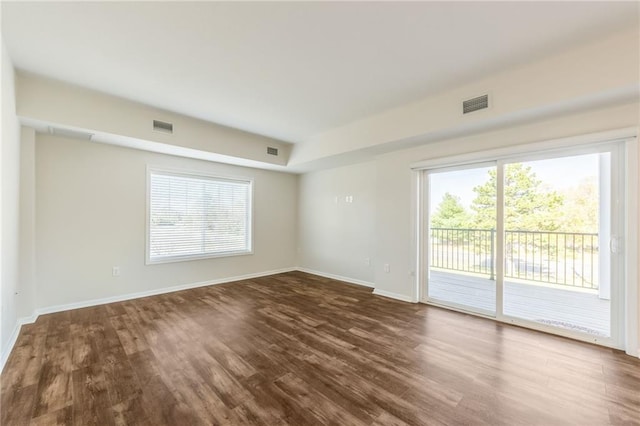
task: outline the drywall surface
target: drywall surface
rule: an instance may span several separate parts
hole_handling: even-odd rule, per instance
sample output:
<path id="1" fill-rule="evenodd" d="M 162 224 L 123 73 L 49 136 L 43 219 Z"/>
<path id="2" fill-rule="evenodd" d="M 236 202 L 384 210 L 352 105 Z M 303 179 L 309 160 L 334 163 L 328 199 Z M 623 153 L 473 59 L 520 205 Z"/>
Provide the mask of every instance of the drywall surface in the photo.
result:
<path id="1" fill-rule="evenodd" d="M 36 237 L 37 305 L 39 309 L 117 296 L 286 268 L 295 266 L 297 215 L 297 176 L 289 174 L 220 164 L 41 134 L 36 135 Z M 249 255 L 150 265 L 145 265 L 146 211 L 146 166 L 164 167 L 227 176 L 254 178 L 253 221 L 253 254 Z M 112 266 L 119 266 L 121 275 L 117 277 L 112 276 Z"/>
<path id="2" fill-rule="evenodd" d="M 285 165 L 289 156 L 290 144 L 263 136 L 196 119 L 91 90 L 27 73 L 18 73 L 16 78 L 17 86 L 17 113 L 22 118 L 52 125 L 85 130 L 90 133 L 107 134 L 112 138 L 124 137 L 164 144 L 232 157 L 279 165 Z M 169 134 L 153 130 L 153 119 L 173 123 L 173 133 Z M 275 147 L 280 151 L 278 156 L 268 155 L 266 147 Z"/>
<path id="3" fill-rule="evenodd" d="M 378 156 L 375 161 L 305 174 L 300 177 L 299 265 L 308 269 L 374 283 L 376 290 L 407 300 L 418 300 L 416 280 L 416 236 L 414 230 L 416 199 L 412 164 L 423 160 L 604 131 L 614 129 L 638 126 L 639 105 L 634 103 L 573 115 L 476 135 L 427 144 L 420 147 Z M 353 204 L 345 203 L 345 196 L 354 195 Z M 371 267 L 365 267 L 364 259 L 371 258 Z"/>
<path id="4" fill-rule="evenodd" d="M 1 114 L 2 142 L 0 148 L 0 184 L 1 188 L 0 203 L 1 218 L 0 239 L 0 260 L 1 314 L 0 346 L 3 361 L 6 356 L 11 337 L 17 322 L 16 295 L 19 290 L 19 190 L 20 168 L 20 128 L 15 109 L 15 86 L 13 65 L 3 42 L 1 42 L 1 82 L 2 110 Z"/>
<path id="5" fill-rule="evenodd" d="M 458 137 L 460 133 L 493 130 L 560 114 L 574 114 L 590 109 L 598 109 L 637 95 L 639 78 L 640 44 L 637 28 L 623 31 L 606 38 L 533 62 L 495 74 L 489 77 L 461 87 L 326 131 L 294 146 L 289 165 L 296 167 L 343 153 L 377 149 L 389 151 L 409 143 L 416 145 L 425 141 Z M 462 100 L 489 93 L 491 103 L 489 109 L 462 115 Z"/>
<path id="6" fill-rule="evenodd" d="M 35 180 L 36 176 L 35 163 L 35 152 L 36 132 L 31 128 L 22 126 L 21 131 L 20 158 L 20 217 L 19 270 L 19 292 L 16 305 L 18 318 L 32 317 L 35 306 L 36 287 L 35 238 L 35 201 Z"/>
<path id="7" fill-rule="evenodd" d="M 412 183 L 414 177 L 410 168 L 410 164 L 423 160 L 529 143 L 634 126 L 638 126 L 639 105 L 635 103 L 556 119 L 484 134 L 426 145 L 418 148 L 387 154 L 379 157 L 377 161 L 376 202 L 376 247 L 375 284 L 377 289 L 402 295 L 417 300 L 417 290 L 415 277 L 415 238 L 412 222 L 415 217 L 415 197 Z M 390 272 L 385 272 L 382 265 L 386 263 L 390 264 Z"/>
<path id="8" fill-rule="evenodd" d="M 367 282 L 373 282 L 373 264 L 375 256 L 375 193 L 376 166 L 374 161 L 345 167 L 305 174 L 300 177 L 299 188 L 299 258 L 298 265 L 307 269 Z"/>

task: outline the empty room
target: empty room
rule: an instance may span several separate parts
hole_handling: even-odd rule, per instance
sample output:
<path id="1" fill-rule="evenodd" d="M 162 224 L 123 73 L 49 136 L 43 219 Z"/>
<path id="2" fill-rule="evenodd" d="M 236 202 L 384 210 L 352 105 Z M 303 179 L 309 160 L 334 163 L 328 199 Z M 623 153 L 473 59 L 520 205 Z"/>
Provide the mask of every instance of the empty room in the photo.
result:
<path id="1" fill-rule="evenodd" d="M 347 425 L 640 425 L 640 299 L 639 256 L 640 2 L 26 2 L 1 1 L 0 291 L 0 425 Z"/>

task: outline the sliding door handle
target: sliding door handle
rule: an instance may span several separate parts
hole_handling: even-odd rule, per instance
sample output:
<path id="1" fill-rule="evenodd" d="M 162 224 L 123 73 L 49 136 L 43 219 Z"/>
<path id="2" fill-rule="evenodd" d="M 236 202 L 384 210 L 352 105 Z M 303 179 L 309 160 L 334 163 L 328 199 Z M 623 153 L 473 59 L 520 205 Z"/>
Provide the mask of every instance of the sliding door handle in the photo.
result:
<path id="1" fill-rule="evenodd" d="M 616 254 L 621 253 L 622 247 L 621 239 L 617 236 L 612 236 L 610 240 L 610 245 L 609 243 L 611 253 L 612 253 Z"/>

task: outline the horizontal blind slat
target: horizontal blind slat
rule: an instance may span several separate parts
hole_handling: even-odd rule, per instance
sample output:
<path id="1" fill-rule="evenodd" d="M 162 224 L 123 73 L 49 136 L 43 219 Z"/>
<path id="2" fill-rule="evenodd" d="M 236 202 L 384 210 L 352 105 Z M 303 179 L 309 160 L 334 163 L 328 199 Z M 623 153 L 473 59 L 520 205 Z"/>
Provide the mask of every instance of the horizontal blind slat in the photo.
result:
<path id="1" fill-rule="evenodd" d="M 150 172 L 150 182 L 149 243 L 151 260 L 179 256 L 200 256 L 210 254 L 245 252 L 250 250 L 249 232 L 250 216 L 250 182 L 206 177 L 186 176 L 156 172 Z"/>

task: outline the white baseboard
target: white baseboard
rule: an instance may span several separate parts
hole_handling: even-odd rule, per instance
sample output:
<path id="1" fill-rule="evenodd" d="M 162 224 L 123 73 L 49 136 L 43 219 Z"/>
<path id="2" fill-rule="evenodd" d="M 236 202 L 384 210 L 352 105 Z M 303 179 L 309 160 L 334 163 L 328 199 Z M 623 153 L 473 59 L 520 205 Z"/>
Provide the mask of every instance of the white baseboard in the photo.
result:
<path id="1" fill-rule="evenodd" d="M 374 288 L 373 294 L 406 302 L 417 303 L 417 301 L 408 296 L 402 294 L 390 292 L 384 290 L 376 289 L 374 283 L 342 276 L 319 271 L 306 268 L 302 267 L 295 268 L 299 271 L 328 278 L 342 281 L 354 284 L 365 286 L 370 288 Z"/>
<path id="2" fill-rule="evenodd" d="M 376 289 L 374 283 L 369 282 L 365 281 L 323 272 L 301 267 L 297 267 L 296 270 L 303 272 L 328 278 L 342 281 L 354 284 L 365 286 L 370 288 L 374 288 L 373 294 L 398 300 L 413 303 L 418 303 L 409 296 L 407 296 L 402 294 L 390 292 L 378 289 Z"/>
<path id="3" fill-rule="evenodd" d="M 411 303 L 417 303 L 417 301 L 413 300 L 411 297 L 401 294 L 378 289 L 374 289 L 373 294 L 381 296 L 398 300 Z"/>
<path id="4" fill-rule="evenodd" d="M 36 309 L 34 313 L 28 317 L 19 318 L 17 321 L 5 351 L 0 354 L 0 371 L 1 373 L 16 342 L 20 332 L 22 325 L 27 324 L 34 323 L 40 315 L 112 303 L 168 293 L 195 288 L 232 282 L 255 278 L 298 270 L 294 267 L 281 269 L 249 274 L 238 276 L 185 284 L 146 291 L 114 296 L 103 298 L 52 306 Z"/>
<path id="5" fill-rule="evenodd" d="M 38 316 L 37 314 L 30 315 L 32 316 L 26 317 L 18 318 L 15 325 L 5 351 L 1 353 L 0 358 L 0 373 L 2 372 L 7 361 L 14 347 L 20 332 L 22 325 L 31 324 L 35 322 Z"/>
<path id="6" fill-rule="evenodd" d="M 294 268 L 299 271 L 332 279 L 346 282 L 371 288 L 375 287 L 373 283 L 366 281 L 342 276 L 323 272 L 301 267 Z"/>
<path id="7" fill-rule="evenodd" d="M 57 305 L 36 310 L 37 315 L 40 315 L 82 308 L 112 303 L 174 292 L 196 288 L 238 281 L 272 275 L 297 270 L 293 267 L 238 276 L 205 281 L 180 285 L 121 295 L 61 305 Z"/>
<path id="8" fill-rule="evenodd" d="M 374 288 L 374 284 L 370 282 L 318 271 L 300 267 L 292 267 L 275 270 L 266 271 L 238 276 L 185 284 L 140 292 L 126 294 L 97 299 L 52 306 L 36 309 L 34 313 L 28 317 L 19 318 L 17 321 L 6 349 L 0 356 L 0 372 L 2 371 L 17 340 L 22 325 L 27 324 L 34 323 L 40 315 L 53 313 L 135 299 L 201 287 L 226 283 L 267 276 L 281 273 L 290 272 L 295 270 L 307 273 L 371 288 Z M 377 289 L 374 289 L 373 293 L 382 296 L 402 301 L 416 303 L 409 297 L 404 295 Z"/>
<path id="9" fill-rule="evenodd" d="M 16 342 L 21 328 L 21 324 L 16 323 L 8 343 L 5 351 L 1 353 L 0 362 L 0 374 L 2 371 L 10 354 L 11 353 Z"/>

